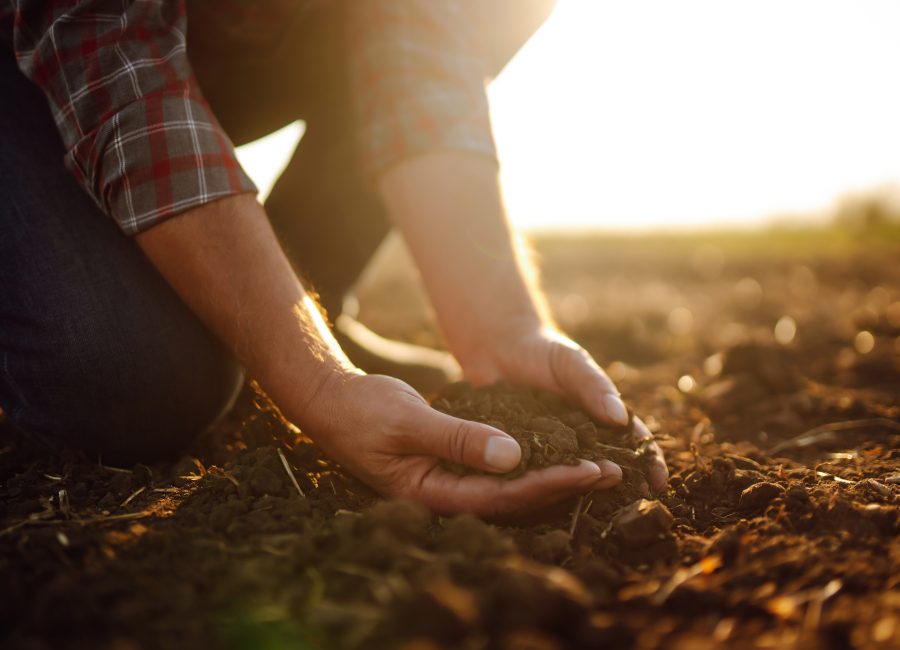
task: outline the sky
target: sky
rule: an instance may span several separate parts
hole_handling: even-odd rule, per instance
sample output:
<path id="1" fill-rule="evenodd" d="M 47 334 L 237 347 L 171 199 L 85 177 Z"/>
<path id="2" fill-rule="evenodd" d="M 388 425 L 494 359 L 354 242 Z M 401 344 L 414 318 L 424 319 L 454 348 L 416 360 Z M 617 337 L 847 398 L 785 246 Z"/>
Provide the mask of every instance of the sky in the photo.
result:
<path id="1" fill-rule="evenodd" d="M 492 118 L 501 165 L 501 176 L 511 221 L 524 229 L 672 230 L 711 227 L 753 227 L 783 216 L 823 214 L 842 194 L 886 187 L 900 194 L 900 37 L 900 1 L 890 0 L 560 0 L 556 12 L 489 88 Z M 239 157 L 265 192 L 303 131 L 297 123 L 263 141 L 240 148 Z"/>

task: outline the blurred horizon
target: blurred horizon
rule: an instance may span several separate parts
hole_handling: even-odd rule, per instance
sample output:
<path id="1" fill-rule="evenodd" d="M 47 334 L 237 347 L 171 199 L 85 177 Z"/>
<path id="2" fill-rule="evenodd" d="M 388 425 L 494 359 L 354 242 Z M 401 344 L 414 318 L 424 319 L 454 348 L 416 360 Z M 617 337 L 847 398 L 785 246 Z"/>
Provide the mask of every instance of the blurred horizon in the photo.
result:
<path id="1" fill-rule="evenodd" d="M 779 222 L 810 225 L 827 221 L 841 200 L 874 194 L 900 212 L 900 87 L 894 80 L 900 55 L 900 39 L 893 38 L 893 27 L 900 23 L 900 4 L 891 0 L 798 0 L 788 3 L 765 0 L 748 5 L 709 0 L 646 0 L 628 3 L 559 0 L 558 10 L 488 89 L 506 199 L 512 223 L 526 230 L 604 230 L 625 231 L 756 228 Z M 265 195 L 302 134 L 302 124 L 298 123 L 238 150 L 240 159 Z"/>

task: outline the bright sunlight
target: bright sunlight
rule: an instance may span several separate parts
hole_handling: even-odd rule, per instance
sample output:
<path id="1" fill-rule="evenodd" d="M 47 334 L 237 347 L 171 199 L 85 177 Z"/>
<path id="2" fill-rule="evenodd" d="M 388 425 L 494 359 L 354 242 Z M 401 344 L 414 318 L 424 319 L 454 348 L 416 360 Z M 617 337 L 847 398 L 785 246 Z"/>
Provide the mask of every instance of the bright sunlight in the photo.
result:
<path id="1" fill-rule="evenodd" d="M 556 13 L 489 89 L 507 202 L 513 222 L 527 229 L 592 228 L 635 230 L 757 225 L 779 216 L 820 213 L 846 192 L 900 187 L 900 86 L 896 82 L 896 65 L 900 58 L 900 39 L 895 38 L 895 26 L 900 24 L 900 4 L 892 0 L 803 0 L 742 3 L 713 0 L 602 2 L 594 0 L 560 0 Z M 239 150 L 242 162 L 264 190 L 268 189 L 303 131 L 299 123 Z"/>

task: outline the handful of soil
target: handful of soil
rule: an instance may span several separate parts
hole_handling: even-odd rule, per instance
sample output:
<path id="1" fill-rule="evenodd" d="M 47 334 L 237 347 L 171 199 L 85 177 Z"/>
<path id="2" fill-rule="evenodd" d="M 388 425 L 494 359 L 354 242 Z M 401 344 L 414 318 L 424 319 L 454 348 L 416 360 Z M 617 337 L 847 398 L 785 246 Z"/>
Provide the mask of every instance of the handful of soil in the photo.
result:
<path id="1" fill-rule="evenodd" d="M 512 436 L 519 444 L 522 450 L 521 463 L 513 470 L 500 476 L 514 479 L 530 469 L 537 469 L 559 464 L 576 465 L 579 458 L 595 461 L 607 459 L 621 466 L 625 471 L 632 470 L 645 475 L 649 458 L 643 443 L 633 436 L 633 413 L 629 412 L 629 425 L 614 427 L 598 422 L 583 411 L 570 405 L 560 396 L 552 392 L 514 387 L 505 381 L 482 388 L 475 388 L 467 382 L 459 382 L 447 386 L 435 396 L 431 404 L 436 410 L 457 417 L 490 425 Z M 478 470 L 452 463 L 445 463 L 445 467 L 460 475 L 478 473 Z"/>

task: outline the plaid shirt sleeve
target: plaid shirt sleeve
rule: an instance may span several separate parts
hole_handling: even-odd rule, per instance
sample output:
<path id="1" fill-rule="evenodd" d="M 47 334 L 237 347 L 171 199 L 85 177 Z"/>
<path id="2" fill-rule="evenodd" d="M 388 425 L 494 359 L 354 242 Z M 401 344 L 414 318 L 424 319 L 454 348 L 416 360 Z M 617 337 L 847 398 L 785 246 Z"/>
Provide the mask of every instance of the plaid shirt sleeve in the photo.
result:
<path id="1" fill-rule="evenodd" d="M 461 0 L 436 2 L 432 0 L 369 0 L 354 4 L 350 17 L 351 79 L 359 124 L 363 163 L 369 176 L 374 178 L 397 162 L 428 151 L 443 150 L 463 151 L 496 159 L 485 87 L 485 67 L 471 18 L 465 11 L 466 2 Z"/>
<path id="2" fill-rule="evenodd" d="M 238 163 L 231 144 L 206 103 L 189 66 L 185 45 L 186 21 L 183 0 L 13 0 L 13 43 L 19 66 L 46 94 L 67 151 L 64 164 L 105 212 L 114 218 L 126 234 L 136 234 L 188 209 L 231 194 L 257 191 Z"/>

